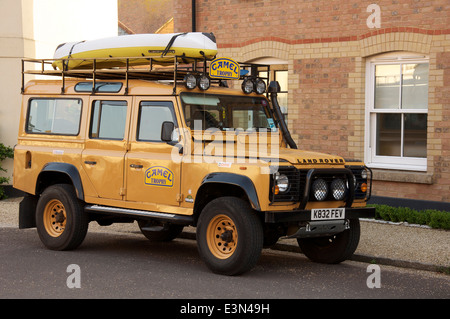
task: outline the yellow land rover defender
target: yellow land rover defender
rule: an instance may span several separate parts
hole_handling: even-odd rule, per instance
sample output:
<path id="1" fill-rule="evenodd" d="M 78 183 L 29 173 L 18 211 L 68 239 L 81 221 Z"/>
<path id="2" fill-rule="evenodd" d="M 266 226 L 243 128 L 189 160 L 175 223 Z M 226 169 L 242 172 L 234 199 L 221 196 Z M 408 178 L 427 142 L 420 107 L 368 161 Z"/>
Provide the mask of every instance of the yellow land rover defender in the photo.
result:
<path id="1" fill-rule="evenodd" d="M 243 273 L 255 266 L 263 248 L 275 244 L 280 237 L 296 238 L 303 253 L 313 261 L 325 263 L 339 263 L 349 258 L 357 247 L 360 235 L 359 218 L 373 217 L 376 210 L 365 206 L 371 192 L 371 171 L 360 161 L 344 159 L 338 156 L 299 150 L 291 137 L 277 101 L 278 83 L 269 81 L 270 67 L 266 65 L 240 64 L 225 58 L 211 60 L 175 56 L 173 66 L 155 65 L 149 57 L 147 66 L 131 67 L 127 57 L 121 67 L 97 68 L 95 59 L 91 68 L 72 70 L 51 70 L 52 60 L 23 60 L 22 87 L 23 98 L 18 139 L 14 156 L 14 187 L 27 193 L 20 205 L 20 228 L 36 228 L 43 245 L 54 250 L 76 249 L 84 239 L 91 221 L 103 225 L 136 221 L 143 234 L 151 241 L 169 241 L 178 236 L 185 226 L 195 226 L 199 255 L 211 270 L 219 274 L 235 275 Z M 240 88 L 228 88 L 232 77 L 238 78 Z M 23 79 L 32 75 L 32 79 L 27 82 Z"/>

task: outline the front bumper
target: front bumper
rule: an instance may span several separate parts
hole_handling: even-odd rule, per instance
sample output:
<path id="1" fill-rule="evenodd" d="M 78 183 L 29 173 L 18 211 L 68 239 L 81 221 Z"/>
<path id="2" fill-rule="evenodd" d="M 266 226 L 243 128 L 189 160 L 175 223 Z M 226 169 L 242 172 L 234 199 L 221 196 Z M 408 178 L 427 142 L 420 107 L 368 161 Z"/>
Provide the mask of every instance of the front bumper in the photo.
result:
<path id="1" fill-rule="evenodd" d="M 325 220 L 311 220 L 311 210 L 300 210 L 284 212 L 265 212 L 265 223 L 295 223 L 299 226 L 295 233 L 291 234 L 286 238 L 306 238 L 330 236 L 340 233 L 350 228 L 350 219 L 371 218 L 375 217 L 375 208 L 369 207 L 362 208 L 345 208 L 345 219 Z"/>
<path id="2" fill-rule="evenodd" d="M 311 222 L 311 210 L 293 210 L 291 211 L 265 212 L 265 223 L 278 223 L 301 222 Z M 361 208 L 345 208 L 345 218 L 348 219 L 371 218 L 375 217 L 375 207 L 363 207 Z"/>

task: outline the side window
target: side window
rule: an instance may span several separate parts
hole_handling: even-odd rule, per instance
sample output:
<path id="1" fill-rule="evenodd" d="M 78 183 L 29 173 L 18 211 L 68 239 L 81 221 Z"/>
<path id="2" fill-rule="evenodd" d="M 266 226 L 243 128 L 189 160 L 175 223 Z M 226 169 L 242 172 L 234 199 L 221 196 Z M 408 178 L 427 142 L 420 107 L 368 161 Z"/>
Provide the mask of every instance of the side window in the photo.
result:
<path id="1" fill-rule="evenodd" d="M 65 135 L 78 135 L 79 133 L 81 115 L 82 103 L 81 99 L 48 99 L 41 98 L 37 99 L 30 99 L 27 117 L 26 131 L 27 133 Z"/>
<path id="2" fill-rule="evenodd" d="M 90 134 L 90 138 L 122 140 L 124 137 L 126 123 L 127 109 L 127 101 L 102 101 L 98 100 L 94 101 L 91 118 Z"/>
<path id="3" fill-rule="evenodd" d="M 138 124 L 137 139 L 139 141 L 144 141 L 161 142 L 161 131 L 162 123 L 166 121 L 173 122 L 177 127 L 177 125 L 172 102 L 162 102 L 144 101 L 140 103 Z"/>

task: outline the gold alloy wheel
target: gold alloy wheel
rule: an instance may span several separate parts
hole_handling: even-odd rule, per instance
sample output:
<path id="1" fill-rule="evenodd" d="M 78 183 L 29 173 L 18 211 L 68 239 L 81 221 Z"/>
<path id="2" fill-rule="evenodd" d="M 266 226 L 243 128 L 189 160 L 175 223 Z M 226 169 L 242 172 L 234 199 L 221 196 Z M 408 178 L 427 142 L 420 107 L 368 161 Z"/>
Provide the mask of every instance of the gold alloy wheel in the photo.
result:
<path id="1" fill-rule="evenodd" d="M 63 204 L 58 200 L 55 199 L 48 202 L 44 210 L 43 219 L 43 223 L 46 230 L 48 234 L 52 237 L 59 237 L 63 233 L 66 226 L 66 219 L 67 221 L 66 211 Z"/>
<path id="2" fill-rule="evenodd" d="M 233 255 L 236 249 L 238 240 L 238 236 L 236 227 L 232 219 L 225 215 L 216 215 L 210 222 L 207 229 L 207 242 L 210 252 L 217 258 L 222 259 L 226 259 Z"/>

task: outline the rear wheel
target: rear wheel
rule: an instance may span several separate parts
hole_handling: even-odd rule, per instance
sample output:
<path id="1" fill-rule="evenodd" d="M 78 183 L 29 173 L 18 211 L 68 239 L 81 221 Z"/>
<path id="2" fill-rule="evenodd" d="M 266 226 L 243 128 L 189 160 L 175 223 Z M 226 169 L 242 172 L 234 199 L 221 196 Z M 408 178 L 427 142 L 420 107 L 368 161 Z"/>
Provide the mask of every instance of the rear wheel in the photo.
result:
<path id="1" fill-rule="evenodd" d="M 297 239 L 299 246 L 304 254 L 312 261 L 322 263 L 335 264 L 339 263 L 350 258 L 355 251 L 358 245 L 360 237 L 360 226 L 359 219 L 351 219 L 349 224 L 350 228 L 340 233 L 331 236 L 312 238 L 305 238 Z"/>
<path id="2" fill-rule="evenodd" d="M 250 270 L 255 266 L 260 256 L 263 245 L 263 229 L 260 221 L 247 202 L 241 199 L 233 197 L 222 197 L 214 200 L 205 206 L 200 216 L 197 228 L 197 235 L 198 249 L 201 257 L 210 269 L 216 273 L 228 275 L 238 275 Z"/>
<path id="3" fill-rule="evenodd" d="M 82 242 L 86 235 L 88 227 L 88 217 L 86 212 L 84 211 L 83 206 L 76 196 L 73 187 L 67 184 L 57 184 L 48 187 L 39 198 L 36 209 L 36 225 L 39 237 L 44 245 L 48 248 L 54 250 L 69 250 L 77 248 Z"/>

